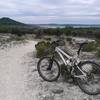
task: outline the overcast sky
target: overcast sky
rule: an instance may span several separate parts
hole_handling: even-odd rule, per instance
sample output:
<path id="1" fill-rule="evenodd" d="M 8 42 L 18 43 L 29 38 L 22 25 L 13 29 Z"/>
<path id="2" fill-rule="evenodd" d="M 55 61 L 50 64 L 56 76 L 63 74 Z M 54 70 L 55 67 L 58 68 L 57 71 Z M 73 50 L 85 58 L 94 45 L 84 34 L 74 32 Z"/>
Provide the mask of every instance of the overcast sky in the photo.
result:
<path id="1" fill-rule="evenodd" d="M 9 17 L 14 19 L 25 23 L 38 24 L 42 24 L 42 23 L 46 24 L 50 23 L 73 24 L 100 24 L 100 0 L 0 0 L 0 17 Z"/>

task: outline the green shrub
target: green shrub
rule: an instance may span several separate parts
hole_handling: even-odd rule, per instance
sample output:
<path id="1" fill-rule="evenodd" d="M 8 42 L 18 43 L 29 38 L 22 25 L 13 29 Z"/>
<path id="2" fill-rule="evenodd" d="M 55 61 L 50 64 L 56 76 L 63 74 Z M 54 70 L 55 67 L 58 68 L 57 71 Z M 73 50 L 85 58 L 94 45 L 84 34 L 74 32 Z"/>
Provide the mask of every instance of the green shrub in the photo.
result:
<path id="1" fill-rule="evenodd" d="M 25 40 L 25 38 L 21 36 L 14 36 L 13 40 L 17 41 L 21 41 Z"/>
<path id="2" fill-rule="evenodd" d="M 86 52 L 91 52 L 95 50 L 96 48 L 96 47 L 95 43 L 91 42 L 91 43 L 84 45 L 83 49 L 82 50 Z"/>
<path id="3" fill-rule="evenodd" d="M 100 51 L 99 49 L 96 53 L 96 56 L 100 58 Z"/>
<path id="4" fill-rule="evenodd" d="M 42 42 L 37 42 L 39 43 L 35 45 L 36 50 L 37 52 L 36 56 L 39 58 L 48 54 L 50 53 L 45 51 L 48 49 L 49 49 L 50 45 L 50 42 L 40 41 Z"/>
<path id="5" fill-rule="evenodd" d="M 100 46 L 100 39 L 96 39 L 96 45 L 97 47 Z"/>
<path id="6" fill-rule="evenodd" d="M 15 36 L 11 36 L 8 38 L 0 38 L 0 43 L 3 44 L 8 43 L 14 41 L 24 41 L 25 39 L 25 38 L 21 36 L 21 37 L 14 35 Z"/>

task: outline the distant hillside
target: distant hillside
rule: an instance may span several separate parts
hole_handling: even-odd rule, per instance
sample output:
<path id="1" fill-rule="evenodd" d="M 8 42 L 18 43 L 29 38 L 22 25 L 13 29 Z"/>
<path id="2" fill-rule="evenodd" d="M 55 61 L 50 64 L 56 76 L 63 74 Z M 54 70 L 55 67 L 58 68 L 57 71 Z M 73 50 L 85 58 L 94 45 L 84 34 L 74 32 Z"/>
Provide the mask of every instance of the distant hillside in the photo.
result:
<path id="1" fill-rule="evenodd" d="M 14 20 L 6 17 L 4 17 L 0 19 L 0 33 L 6 33 L 19 34 L 19 33 L 21 34 L 25 34 L 29 33 L 27 34 L 33 33 L 33 29 L 35 29 L 40 28 L 36 25 L 32 25 L 34 26 L 26 24 L 25 24 Z"/>
<path id="2" fill-rule="evenodd" d="M 13 26 L 13 25 L 16 26 L 26 26 L 26 24 L 21 23 L 17 21 L 13 20 L 9 18 L 4 17 L 0 19 L 0 26 L 10 26 L 8 25 Z"/>

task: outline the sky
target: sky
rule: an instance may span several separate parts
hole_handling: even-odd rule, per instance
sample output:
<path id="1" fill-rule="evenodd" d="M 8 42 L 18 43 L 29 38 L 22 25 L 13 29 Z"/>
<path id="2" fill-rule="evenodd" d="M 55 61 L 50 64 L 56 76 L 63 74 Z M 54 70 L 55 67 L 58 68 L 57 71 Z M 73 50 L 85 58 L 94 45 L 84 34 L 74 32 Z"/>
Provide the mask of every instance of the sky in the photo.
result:
<path id="1" fill-rule="evenodd" d="M 62 24 L 100 24 L 100 0 L 0 0 L 0 18 L 3 17 L 9 17 L 13 19 L 24 23 L 33 24 L 47 24 L 51 23 Z"/>

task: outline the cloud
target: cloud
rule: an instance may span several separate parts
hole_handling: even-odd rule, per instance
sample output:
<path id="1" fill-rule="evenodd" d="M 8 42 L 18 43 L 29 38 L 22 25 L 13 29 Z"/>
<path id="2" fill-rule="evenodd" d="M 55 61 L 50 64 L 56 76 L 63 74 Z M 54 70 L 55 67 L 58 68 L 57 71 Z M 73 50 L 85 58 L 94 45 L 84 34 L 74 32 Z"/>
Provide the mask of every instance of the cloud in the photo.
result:
<path id="1" fill-rule="evenodd" d="M 7 16 L 26 23 L 88 23 L 99 24 L 100 22 L 100 9 L 99 4 L 100 6 L 100 1 L 98 0 L 4 0 L 6 1 L 2 0 L 0 2 L 0 17 Z"/>

